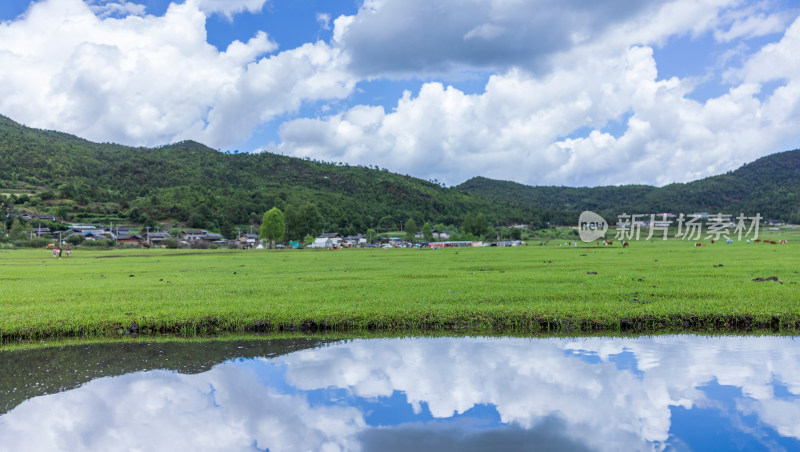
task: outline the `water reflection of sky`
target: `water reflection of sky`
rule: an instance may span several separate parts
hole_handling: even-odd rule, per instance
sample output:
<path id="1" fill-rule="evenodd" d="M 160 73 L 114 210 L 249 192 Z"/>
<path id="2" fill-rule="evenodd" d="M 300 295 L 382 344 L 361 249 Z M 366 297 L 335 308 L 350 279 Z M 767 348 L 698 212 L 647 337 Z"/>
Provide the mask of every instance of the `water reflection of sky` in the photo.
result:
<path id="1" fill-rule="evenodd" d="M 69 391 L 33 398 L 0 417 L 0 450 L 343 450 L 541 450 L 800 450 L 800 351 L 794 338 L 673 336 L 629 339 L 588 338 L 576 339 L 528 339 L 462 338 L 355 340 L 270 358 L 232 359 L 196 376 L 158 370 L 97 379 Z"/>

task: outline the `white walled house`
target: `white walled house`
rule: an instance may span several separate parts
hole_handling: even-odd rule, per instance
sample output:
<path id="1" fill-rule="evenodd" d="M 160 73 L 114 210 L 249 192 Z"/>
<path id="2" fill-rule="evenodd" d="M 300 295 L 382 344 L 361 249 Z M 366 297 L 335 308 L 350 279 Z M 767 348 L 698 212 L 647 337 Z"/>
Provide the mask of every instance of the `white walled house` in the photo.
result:
<path id="1" fill-rule="evenodd" d="M 316 249 L 328 249 L 333 247 L 334 243 L 332 239 L 328 237 L 320 237 L 315 239 L 313 243 L 307 246 L 307 248 Z"/>

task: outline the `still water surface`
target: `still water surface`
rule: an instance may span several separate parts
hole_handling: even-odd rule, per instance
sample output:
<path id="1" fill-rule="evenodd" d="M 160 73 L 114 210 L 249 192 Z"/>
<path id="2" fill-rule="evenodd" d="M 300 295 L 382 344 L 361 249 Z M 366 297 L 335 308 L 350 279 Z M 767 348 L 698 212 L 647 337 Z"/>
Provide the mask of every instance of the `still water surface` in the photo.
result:
<path id="1" fill-rule="evenodd" d="M 135 343 L 80 346 L 0 353 L 0 450 L 259 450 L 282 451 L 313 450 L 437 450 L 800 450 L 800 342 L 791 337 L 706 337 L 681 335 L 634 338 L 420 338 L 335 341 L 295 340 L 161 344 Z"/>

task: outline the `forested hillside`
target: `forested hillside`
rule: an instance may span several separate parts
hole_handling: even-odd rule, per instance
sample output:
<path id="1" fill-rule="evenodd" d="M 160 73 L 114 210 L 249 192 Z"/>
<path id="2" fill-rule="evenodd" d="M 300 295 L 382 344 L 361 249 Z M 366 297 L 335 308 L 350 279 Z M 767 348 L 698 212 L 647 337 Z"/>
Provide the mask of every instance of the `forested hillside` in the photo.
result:
<path id="1" fill-rule="evenodd" d="M 774 154 L 757 160 L 729 173 L 683 184 L 671 184 L 660 188 L 638 185 L 584 188 L 538 186 L 528 186 L 512 182 L 492 180 L 480 177 L 473 178 L 456 187 L 462 192 L 491 199 L 498 202 L 511 202 L 533 207 L 539 212 L 550 211 L 559 212 L 568 218 L 575 218 L 583 210 L 596 211 L 609 220 L 622 213 L 686 213 L 701 212 L 754 215 L 759 212 L 765 219 L 772 218 L 800 224 L 800 150 L 793 150 Z"/>
<path id="2" fill-rule="evenodd" d="M 466 214 L 483 213 L 490 222 L 530 221 L 534 210 L 516 203 L 495 202 L 412 177 L 395 174 L 383 170 L 317 162 L 272 154 L 225 154 L 195 142 L 188 141 L 152 149 L 93 143 L 67 134 L 24 127 L 5 117 L 0 117 L 0 193 L 14 194 L 14 198 L 5 198 L 6 209 L 23 209 L 29 212 L 49 213 L 72 219 L 105 221 L 114 218 L 136 223 L 155 220 L 175 222 L 216 230 L 230 230 L 236 226 L 259 222 L 262 214 L 275 205 L 286 212 L 287 217 L 300 216 L 308 223 L 303 228 L 361 232 L 370 227 L 397 228 L 410 217 L 420 224 L 426 221 L 458 225 Z"/>
<path id="3" fill-rule="evenodd" d="M 0 209 L 6 212 L 46 213 L 81 221 L 167 222 L 228 232 L 240 226 L 259 223 L 262 213 L 274 206 L 282 208 L 296 235 L 323 229 L 349 233 L 364 232 L 367 228 L 396 229 L 411 217 L 419 226 L 425 222 L 461 225 L 466 217 L 481 213 L 492 224 L 528 223 L 537 227 L 549 224 L 574 224 L 581 210 L 593 210 L 610 219 L 621 213 L 693 212 L 698 211 L 756 214 L 800 223 L 800 150 L 770 155 L 729 173 L 685 184 L 674 184 L 659 188 L 641 185 L 591 188 L 537 187 L 477 177 L 453 188 L 379 169 L 318 162 L 271 154 L 224 154 L 195 142 L 188 141 L 157 148 L 133 148 L 119 145 L 95 143 L 62 133 L 28 128 L 0 115 Z"/>

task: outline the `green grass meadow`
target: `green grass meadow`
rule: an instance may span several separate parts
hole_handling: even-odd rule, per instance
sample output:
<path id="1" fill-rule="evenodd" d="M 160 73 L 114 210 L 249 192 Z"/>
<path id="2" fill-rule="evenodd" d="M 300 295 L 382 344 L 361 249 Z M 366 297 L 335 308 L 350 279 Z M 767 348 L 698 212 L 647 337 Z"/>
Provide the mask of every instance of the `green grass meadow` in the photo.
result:
<path id="1" fill-rule="evenodd" d="M 42 339 L 122 337 L 129 334 L 198 336 L 240 332 L 337 331 L 343 332 L 447 330 L 482 333 L 517 332 L 523 334 L 560 331 L 642 331 L 762 328 L 797 331 L 800 319 L 800 233 L 772 232 L 761 236 L 789 240 L 785 245 L 735 242 L 696 247 L 685 241 L 634 241 L 629 248 L 596 246 L 580 247 L 548 245 L 505 248 L 396 249 L 300 250 L 110 250 L 76 249 L 70 258 L 54 259 L 48 250 L 0 250 L 0 337 L 3 343 Z M 781 281 L 753 282 L 773 275 Z"/>

